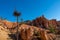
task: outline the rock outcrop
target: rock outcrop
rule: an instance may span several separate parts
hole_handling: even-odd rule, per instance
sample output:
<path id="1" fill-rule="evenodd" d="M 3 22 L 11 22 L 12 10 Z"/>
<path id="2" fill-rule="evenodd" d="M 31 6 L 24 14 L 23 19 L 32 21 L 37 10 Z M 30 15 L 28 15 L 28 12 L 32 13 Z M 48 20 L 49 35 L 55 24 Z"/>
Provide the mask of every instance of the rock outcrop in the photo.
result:
<path id="1" fill-rule="evenodd" d="M 4 28 L 3 26 L 0 26 L 0 40 L 12 40 L 9 36 L 8 34 L 10 34 L 9 30 Z"/>
<path id="2" fill-rule="evenodd" d="M 20 26 L 19 30 L 20 30 L 20 35 L 21 35 L 21 37 L 23 40 L 32 40 L 32 39 L 34 40 L 36 38 L 36 40 L 49 40 L 49 39 L 53 39 L 54 36 L 52 35 L 51 36 L 50 35 L 48 35 L 48 33 L 49 31 L 45 30 L 46 29 L 39 28 L 34 26 L 29 26 L 29 25 L 26 25 L 24 24 Z M 50 36 L 49 38 L 48 36 Z M 52 38 L 51 36 L 53 36 Z"/>
<path id="3" fill-rule="evenodd" d="M 60 24 L 57 20 L 56 22 L 56 19 L 49 20 L 47 19 L 43 16 L 40 17 L 35 19 L 30 22 L 29 20 L 29 24 L 34 26 L 39 27 L 46 29 L 49 29 L 52 24 L 53 29 L 54 28 L 57 28 L 59 26 L 60 27 L 59 23 Z"/>
<path id="4" fill-rule="evenodd" d="M 19 40 L 21 39 L 21 40 L 54 40 L 54 38 L 56 38 L 56 35 L 50 31 L 50 27 L 54 28 L 55 31 L 58 33 L 60 30 L 59 28 L 60 28 L 60 22 L 55 20 L 54 18 L 53 20 L 49 20 L 45 18 L 44 16 L 41 16 L 41 17 L 35 19 L 35 20 L 29 21 L 28 23 L 27 22 L 23 24 L 24 23 L 20 24 L 20 23 L 18 23 L 19 28 L 18 28 L 18 33 L 19 34 L 18 37 L 20 37 Z M 14 40 L 15 40 L 15 37 L 16 37 L 16 32 L 17 32 L 17 23 L 16 22 L 10 22 L 6 20 L 0 20 L 0 40 L 4 40 L 4 39 L 7 40 L 8 38 L 12 38 L 13 39 L 14 38 Z M 11 36 L 13 35 L 13 37 L 11 37 L 8 34 L 13 34 Z M 1 35 L 3 38 L 1 38 Z M 3 39 L 3 38 L 5 38 Z M 15 36 L 15 37 L 14 36 Z"/>

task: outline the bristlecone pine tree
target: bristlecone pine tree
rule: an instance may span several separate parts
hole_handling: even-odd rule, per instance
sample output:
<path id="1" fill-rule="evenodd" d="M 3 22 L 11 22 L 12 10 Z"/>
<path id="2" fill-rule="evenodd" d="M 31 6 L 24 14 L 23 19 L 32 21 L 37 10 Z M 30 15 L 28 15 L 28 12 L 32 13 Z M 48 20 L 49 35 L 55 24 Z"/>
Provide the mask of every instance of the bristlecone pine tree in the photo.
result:
<path id="1" fill-rule="evenodd" d="M 18 31 L 18 17 L 21 16 L 21 13 L 20 13 L 16 11 L 15 10 L 13 15 L 17 18 L 17 30 L 16 34 L 17 40 L 18 40 L 18 34 L 19 36 Z"/>

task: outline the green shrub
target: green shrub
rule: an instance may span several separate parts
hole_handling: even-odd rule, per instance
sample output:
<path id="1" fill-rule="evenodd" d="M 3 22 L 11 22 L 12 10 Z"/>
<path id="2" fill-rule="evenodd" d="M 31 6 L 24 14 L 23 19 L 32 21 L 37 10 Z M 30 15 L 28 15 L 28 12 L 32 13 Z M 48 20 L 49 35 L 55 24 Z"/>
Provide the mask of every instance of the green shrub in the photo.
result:
<path id="1" fill-rule="evenodd" d="M 51 24 L 49 25 L 50 29 L 49 27 L 50 32 L 55 33 L 55 29 L 52 27 L 55 27 Z"/>

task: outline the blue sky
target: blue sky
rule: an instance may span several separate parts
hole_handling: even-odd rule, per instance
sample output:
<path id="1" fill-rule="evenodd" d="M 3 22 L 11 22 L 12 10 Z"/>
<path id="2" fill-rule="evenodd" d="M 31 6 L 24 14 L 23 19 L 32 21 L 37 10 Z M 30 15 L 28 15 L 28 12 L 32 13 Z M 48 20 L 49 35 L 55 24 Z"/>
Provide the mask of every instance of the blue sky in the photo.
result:
<path id="1" fill-rule="evenodd" d="M 22 16 L 21 14 L 21 17 L 18 19 L 23 18 L 23 20 L 32 20 L 36 18 L 41 16 L 42 15 L 46 15 L 44 16 L 48 19 L 55 19 L 60 20 L 60 0 L 0 0 L 0 16 L 4 18 L 8 18 L 6 19 L 13 22 L 17 20 L 16 19 L 13 15 L 13 14 L 15 7 L 17 11 L 21 12 Z M 19 19 L 19 21 L 20 21 L 20 20 Z"/>

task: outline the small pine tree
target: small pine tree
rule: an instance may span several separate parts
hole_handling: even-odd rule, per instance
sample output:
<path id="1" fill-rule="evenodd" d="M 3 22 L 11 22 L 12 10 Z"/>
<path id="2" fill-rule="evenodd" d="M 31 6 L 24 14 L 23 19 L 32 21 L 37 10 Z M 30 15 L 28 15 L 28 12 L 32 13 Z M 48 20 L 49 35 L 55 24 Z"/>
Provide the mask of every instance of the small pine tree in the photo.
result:
<path id="1" fill-rule="evenodd" d="M 55 33 L 55 29 L 54 29 L 52 24 L 48 25 L 50 26 L 50 29 L 49 30 L 53 33 Z"/>

